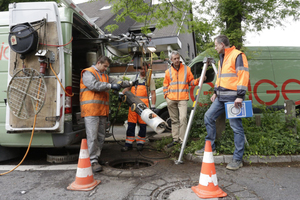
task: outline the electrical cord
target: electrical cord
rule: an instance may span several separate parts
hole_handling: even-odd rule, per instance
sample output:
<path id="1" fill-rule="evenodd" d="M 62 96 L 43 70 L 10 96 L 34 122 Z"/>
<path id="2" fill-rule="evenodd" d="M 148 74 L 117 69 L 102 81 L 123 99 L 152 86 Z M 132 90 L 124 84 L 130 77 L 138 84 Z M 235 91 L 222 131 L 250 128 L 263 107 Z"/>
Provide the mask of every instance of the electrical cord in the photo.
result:
<path id="1" fill-rule="evenodd" d="M 67 93 L 65 89 L 59 79 L 57 75 L 52 67 L 51 63 L 50 62 L 50 67 L 52 71 L 56 77 L 62 88 L 67 95 L 68 96 L 72 97 L 73 95 L 74 97 L 74 93 L 71 94 Z"/>
<path id="2" fill-rule="evenodd" d="M 54 45 L 50 44 L 38 43 L 41 45 L 50 46 L 57 47 L 61 47 L 65 46 L 69 44 L 73 41 L 73 36 L 68 43 L 61 45 Z"/>
<path id="3" fill-rule="evenodd" d="M 10 170 L 4 173 L 1 173 L 0 176 L 3 175 L 5 175 L 13 171 L 21 165 L 27 156 L 28 153 L 30 149 L 33 138 L 36 122 L 37 114 L 35 114 L 33 127 L 30 140 L 25 155 L 24 154 L 23 158 L 17 166 Z M 73 92 L 72 95 L 68 94 L 62 85 L 62 84 L 59 80 L 59 79 L 56 74 L 52 67 L 51 63 L 50 62 L 50 67 L 52 71 L 55 75 L 61 86 L 65 93 L 69 96 L 73 96 L 74 94 Z M 39 91 L 38 89 L 37 99 L 39 98 L 40 88 L 42 80 L 41 78 L 39 85 Z M 38 107 L 38 100 L 36 104 L 36 110 Z"/>
<path id="4" fill-rule="evenodd" d="M 6 172 L 0 174 L 0 176 L 5 175 L 13 171 L 21 165 L 27 156 L 28 153 L 30 149 L 33 138 L 36 122 L 37 114 L 35 114 L 34 120 L 33 127 L 32 131 L 31 136 L 28 147 L 27 148 L 26 152 L 19 164 L 12 169 Z M 40 79 L 39 88 L 37 96 L 37 100 L 39 98 L 40 88 L 42 80 L 43 79 Z M 36 103 L 36 111 L 38 107 L 38 100 Z"/>

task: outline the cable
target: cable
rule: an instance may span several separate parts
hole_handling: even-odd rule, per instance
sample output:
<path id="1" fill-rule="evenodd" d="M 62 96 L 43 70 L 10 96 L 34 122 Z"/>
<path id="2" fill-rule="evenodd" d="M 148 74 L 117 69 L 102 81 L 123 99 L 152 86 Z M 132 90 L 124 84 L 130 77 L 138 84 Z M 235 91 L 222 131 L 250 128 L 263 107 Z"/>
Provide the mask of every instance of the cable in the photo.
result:
<path id="1" fill-rule="evenodd" d="M 18 38 L 23 39 L 21 38 L 25 38 L 31 35 L 35 32 L 39 30 L 45 23 L 45 19 L 43 19 L 40 24 L 41 24 L 39 28 L 35 29 L 33 27 L 35 26 L 33 26 L 29 23 L 28 23 L 30 26 L 20 30 L 13 32 L 9 32 L 9 34 L 13 34 L 14 35 Z M 31 32 L 28 34 L 24 36 L 18 36 L 17 32 L 18 33 L 23 31 L 24 30 L 29 29 L 32 28 L 33 30 L 33 32 Z"/>
<path id="2" fill-rule="evenodd" d="M 57 47 L 61 47 L 65 46 L 69 44 L 73 41 L 73 36 L 68 43 L 61 45 L 54 45 L 48 44 L 38 43 L 41 45 L 50 46 Z"/>
<path id="3" fill-rule="evenodd" d="M 4 173 L 1 173 L 0 176 L 5 175 L 13 171 L 21 165 L 27 156 L 28 153 L 31 146 L 31 145 L 33 138 L 36 122 L 37 114 L 35 114 L 33 127 L 31 135 L 30 141 L 25 154 L 23 157 L 23 158 L 17 166 L 10 170 Z M 40 79 L 39 88 L 37 96 L 37 100 L 39 98 L 40 88 L 42 80 L 43 79 Z M 36 103 L 36 111 L 38 107 L 38 100 Z"/>
<path id="4" fill-rule="evenodd" d="M 50 62 L 50 67 L 52 71 L 56 77 L 62 88 L 67 95 L 68 96 L 72 97 L 73 95 L 74 97 L 74 93 L 73 92 L 71 96 L 69 93 L 66 92 L 66 91 L 59 79 L 57 75 L 53 69 L 51 64 Z"/>

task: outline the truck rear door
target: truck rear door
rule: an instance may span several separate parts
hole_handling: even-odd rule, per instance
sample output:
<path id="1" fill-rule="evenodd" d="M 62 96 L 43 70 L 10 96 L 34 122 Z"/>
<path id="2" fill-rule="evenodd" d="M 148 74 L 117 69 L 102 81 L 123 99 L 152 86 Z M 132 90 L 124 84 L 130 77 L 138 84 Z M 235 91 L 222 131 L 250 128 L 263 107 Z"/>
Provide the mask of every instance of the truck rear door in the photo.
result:
<path id="1" fill-rule="evenodd" d="M 33 128 L 34 117 L 37 112 L 36 105 L 38 105 L 40 110 L 37 115 L 35 130 L 58 132 L 63 132 L 64 106 L 64 93 L 55 75 L 55 73 L 64 86 L 64 57 L 62 44 L 63 44 L 61 24 L 59 13 L 56 2 L 29 2 L 27 3 L 14 3 L 9 5 L 9 20 L 10 34 L 9 38 L 10 46 L 10 58 L 8 72 L 8 102 L 9 108 L 6 112 L 6 130 L 9 132 L 27 132 Z M 32 50 L 23 53 L 17 49 L 23 44 L 32 43 L 28 38 L 33 34 L 37 35 L 38 39 L 37 46 L 33 45 Z M 21 34 L 28 26 L 33 31 L 28 34 Z M 40 66 L 45 66 L 40 63 L 46 63 L 46 67 L 44 72 L 40 74 Z"/>

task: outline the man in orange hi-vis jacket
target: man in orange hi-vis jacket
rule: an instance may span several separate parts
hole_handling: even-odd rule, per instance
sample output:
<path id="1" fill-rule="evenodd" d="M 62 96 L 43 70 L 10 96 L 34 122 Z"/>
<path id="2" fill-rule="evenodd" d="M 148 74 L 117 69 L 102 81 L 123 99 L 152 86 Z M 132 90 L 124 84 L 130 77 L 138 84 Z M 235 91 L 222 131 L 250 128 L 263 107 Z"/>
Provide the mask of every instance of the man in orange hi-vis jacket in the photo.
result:
<path id="1" fill-rule="evenodd" d="M 128 116 L 128 125 L 126 133 L 126 139 L 125 146 L 120 151 L 125 152 L 132 149 L 133 147 L 133 142 L 136 141 L 137 145 L 137 150 L 142 152 L 145 141 L 146 135 L 146 129 L 147 125 L 136 112 L 131 110 L 131 107 L 129 107 Z M 129 90 L 148 106 L 149 106 L 148 94 L 147 89 L 150 91 L 151 95 L 151 109 L 155 109 L 156 97 L 155 88 L 156 90 L 155 83 L 152 77 L 151 76 L 150 82 L 150 86 L 148 87 L 147 88 L 146 83 L 147 79 L 146 74 L 148 64 L 146 63 L 145 62 L 141 69 L 139 69 L 139 73 L 134 77 L 132 77 L 131 81 L 137 81 L 137 82 L 135 86 L 136 87 L 126 88 L 122 91 L 124 93 Z M 137 137 L 135 137 L 135 131 L 136 123 L 140 123 L 139 124 L 140 129 Z"/>
<path id="2" fill-rule="evenodd" d="M 247 59 L 245 54 L 235 48 L 235 46 L 230 47 L 229 39 L 225 35 L 220 35 L 215 38 L 215 47 L 216 51 L 220 54 L 220 58 L 216 83 L 215 82 L 214 93 L 211 98 L 212 104 L 205 114 L 204 118 L 205 126 L 206 124 L 207 135 L 205 139 L 211 141 L 212 150 L 215 151 L 216 125 L 216 120 L 218 116 L 225 112 L 225 102 L 234 102 L 234 106 L 238 108 L 242 106 L 242 102 L 245 98 L 247 88 L 249 79 L 249 72 Z M 232 118 L 234 119 L 229 119 L 230 125 L 233 130 L 234 134 L 235 151 L 234 152 L 232 161 L 225 168 L 232 170 L 236 170 L 243 166 L 242 160 L 244 151 L 245 138 L 244 131 L 241 118 Z M 203 147 L 202 149 L 195 152 L 196 155 L 203 155 L 204 149 Z"/>
<path id="3" fill-rule="evenodd" d="M 163 84 L 164 99 L 165 98 L 167 102 L 168 111 L 171 119 L 172 136 L 173 140 L 170 144 L 167 145 L 168 149 L 178 143 L 182 143 L 185 133 L 187 126 L 187 103 L 189 99 L 189 86 L 197 86 L 199 82 L 199 79 L 194 80 L 194 77 L 189 67 L 181 63 L 180 58 L 180 54 L 176 51 L 171 52 L 171 59 L 172 63 L 170 68 L 165 71 L 165 76 Z"/>
<path id="4" fill-rule="evenodd" d="M 85 124 L 87 141 L 91 164 L 94 172 L 102 171 L 102 166 L 98 162 L 105 139 L 106 123 L 109 112 L 109 89 L 118 90 L 134 85 L 135 83 L 126 81 L 122 81 L 108 76 L 105 72 L 110 65 L 111 61 L 108 57 L 104 56 L 100 56 L 98 59 L 96 64 L 88 68 L 82 70 L 81 74 L 80 87 L 80 97 L 81 115 L 84 119 Z"/>

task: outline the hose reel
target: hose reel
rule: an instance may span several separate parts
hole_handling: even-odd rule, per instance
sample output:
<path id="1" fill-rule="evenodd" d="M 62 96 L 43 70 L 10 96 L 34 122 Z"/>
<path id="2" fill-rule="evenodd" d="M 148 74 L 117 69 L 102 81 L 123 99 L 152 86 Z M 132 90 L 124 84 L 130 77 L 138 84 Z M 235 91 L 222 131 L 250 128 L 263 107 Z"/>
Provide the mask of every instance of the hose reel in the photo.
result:
<path id="1" fill-rule="evenodd" d="M 12 27 L 11 28 L 8 39 L 9 45 L 11 49 L 17 53 L 21 54 L 21 57 L 25 58 L 25 55 L 37 49 L 38 41 L 38 33 L 34 29 L 29 23 L 25 23 L 23 24 L 18 24 Z"/>

